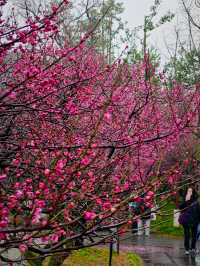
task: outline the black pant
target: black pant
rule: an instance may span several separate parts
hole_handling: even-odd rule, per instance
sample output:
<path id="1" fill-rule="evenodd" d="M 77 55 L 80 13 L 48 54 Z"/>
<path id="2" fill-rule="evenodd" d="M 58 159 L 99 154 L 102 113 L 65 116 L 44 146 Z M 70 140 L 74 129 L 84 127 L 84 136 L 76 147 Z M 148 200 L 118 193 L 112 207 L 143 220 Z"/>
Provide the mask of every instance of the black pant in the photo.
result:
<path id="1" fill-rule="evenodd" d="M 183 226 L 184 230 L 184 242 L 185 250 L 189 250 L 191 247 L 191 249 L 195 249 L 196 245 L 197 235 L 197 226 L 199 225 L 185 225 Z M 191 239 L 191 246 L 190 243 L 190 237 Z"/>
<path id="2" fill-rule="evenodd" d="M 132 233 L 137 233 L 138 229 L 137 221 L 134 221 L 132 224 Z"/>

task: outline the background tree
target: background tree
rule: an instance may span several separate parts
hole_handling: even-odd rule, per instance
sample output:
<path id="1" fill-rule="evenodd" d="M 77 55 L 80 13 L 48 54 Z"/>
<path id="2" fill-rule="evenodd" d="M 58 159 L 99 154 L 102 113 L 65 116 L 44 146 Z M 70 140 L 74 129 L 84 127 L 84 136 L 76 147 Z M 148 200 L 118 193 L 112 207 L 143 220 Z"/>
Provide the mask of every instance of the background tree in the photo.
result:
<path id="1" fill-rule="evenodd" d="M 58 44 L 62 46 L 66 41 L 74 45 L 84 34 L 88 32 L 92 29 L 92 35 L 93 37 L 88 40 L 88 45 L 92 46 L 106 58 L 108 63 L 112 62 L 116 56 L 117 49 L 121 48 L 120 39 L 120 35 L 123 31 L 125 26 L 121 19 L 120 15 L 123 11 L 123 4 L 115 0 L 87 0 L 81 1 L 77 0 L 70 4 L 66 10 L 66 8 L 60 12 L 59 19 L 59 23 L 58 21 L 60 31 L 57 37 Z M 42 9 L 42 5 L 49 9 L 49 2 L 46 0 L 41 1 L 43 2 L 37 2 L 25 0 L 16 0 L 19 9 L 23 17 L 27 15 L 27 6 L 30 11 L 35 14 L 39 14 Z M 99 24 L 95 31 L 94 30 L 95 24 Z"/>
<path id="2" fill-rule="evenodd" d="M 182 83 L 186 85 L 191 86 L 198 83 L 199 81 L 199 77 L 200 55 L 200 51 L 195 49 L 195 48 L 190 51 L 186 51 L 183 47 L 182 51 L 178 52 L 178 56 L 177 54 L 176 57 L 171 58 L 170 62 L 166 64 L 165 69 L 166 72 L 170 80 L 172 81 L 176 80 L 177 82 Z"/>
<path id="3" fill-rule="evenodd" d="M 120 44 L 119 43 L 119 38 L 120 32 L 124 31 L 124 24 L 121 19 L 120 15 L 121 15 L 124 9 L 123 4 L 118 2 L 114 0 L 104 0 L 99 2 L 99 6 L 91 9 L 87 12 L 87 16 L 86 20 L 82 22 L 83 32 L 87 31 L 89 27 L 93 25 L 102 17 L 100 24 L 98 28 L 95 32 L 91 41 L 92 41 L 89 45 L 95 46 L 96 49 L 104 55 L 107 60 L 109 64 L 114 60 L 117 48 L 119 49 Z"/>
<path id="4" fill-rule="evenodd" d="M 181 26 L 177 28 L 175 32 L 176 36 L 176 42 L 174 46 L 174 51 L 169 49 L 170 55 L 170 61 L 166 65 L 165 70 L 168 74 L 168 75 L 171 80 L 175 80 L 186 85 L 191 86 L 194 84 L 198 83 L 199 75 L 199 32 L 198 23 L 199 25 L 198 16 L 198 10 L 199 8 L 198 1 L 193 1 L 181 0 L 182 16 L 182 20 L 180 24 L 184 26 L 184 31 Z"/>
<path id="5" fill-rule="evenodd" d="M 170 60 L 165 66 L 165 71 L 168 78 L 169 86 L 174 86 L 174 82 L 177 82 L 179 84 L 184 84 L 187 90 L 199 90 L 199 66 L 200 61 L 199 42 L 199 33 L 200 25 L 198 13 L 199 11 L 199 1 L 191 1 L 181 0 L 180 2 L 182 10 L 182 16 L 183 16 L 181 25 L 184 25 L 184 29 L 180 26 L 175 30 L 176 37 L 176 41 L 174 49 L 175 50 L 169 49 L 170 56 Z M 193 131 L 193 146 L 188 145 L 192 151 L 188 152 L 188 156 L 187 160 L 193 165 L 187 169 L 188 174 L 195 177 L 197 175 L 193 173 L 198 171 L 199 159 L 199 136 L 198 131 L 196 127 L 198 128 L 200 124 L 200 112 L 196 121 L 196 126 Z"/>

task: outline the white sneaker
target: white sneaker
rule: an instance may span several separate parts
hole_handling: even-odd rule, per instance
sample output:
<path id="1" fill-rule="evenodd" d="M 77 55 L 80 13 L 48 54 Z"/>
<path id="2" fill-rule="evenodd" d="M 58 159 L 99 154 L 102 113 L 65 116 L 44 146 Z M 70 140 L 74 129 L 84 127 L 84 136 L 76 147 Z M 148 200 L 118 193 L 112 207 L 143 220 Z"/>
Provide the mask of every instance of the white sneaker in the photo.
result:
<path id="1" fill-rule="evenodd" d="M 185 255 L 189 255 L 190 254 L 188 250 L 186 250 L 185 253 Z"/>
<path id="2" fill-rule="evenodd" d="M 193 249 L 189 251 L 193 254 L 197 253 L 196 252 L 196 251 L 197 250 Z"/>

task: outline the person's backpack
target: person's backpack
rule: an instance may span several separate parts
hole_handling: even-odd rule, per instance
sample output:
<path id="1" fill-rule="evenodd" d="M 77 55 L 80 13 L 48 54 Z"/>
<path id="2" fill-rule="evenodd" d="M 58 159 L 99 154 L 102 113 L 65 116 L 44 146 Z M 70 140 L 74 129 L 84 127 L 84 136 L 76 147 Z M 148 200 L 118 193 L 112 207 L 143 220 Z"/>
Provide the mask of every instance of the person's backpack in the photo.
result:
<path id="1" fill-rule="evenodd" d="M 135 214 L 137 215 L 141 215 L 141 219 L 143 220 L 152 218 L 151 217 L 151 210 L 150 208 L 146 206 L 146 205 L 143 201 L 141 202 L 140 202 L 135 210 Z"/>

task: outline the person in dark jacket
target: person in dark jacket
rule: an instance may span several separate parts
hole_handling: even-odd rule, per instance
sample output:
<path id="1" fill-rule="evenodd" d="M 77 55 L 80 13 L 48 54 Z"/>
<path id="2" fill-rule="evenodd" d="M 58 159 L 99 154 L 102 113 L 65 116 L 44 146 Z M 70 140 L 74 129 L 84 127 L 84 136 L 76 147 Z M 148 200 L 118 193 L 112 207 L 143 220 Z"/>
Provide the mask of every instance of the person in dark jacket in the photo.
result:
<path id="1" fill-rule="evenodd" d="M 145 236 L 149 236 L 150 235 L 150 231 L 151 213 L 151 208 L 149 208 L 145 202 L 145 200 L 146 192 L 145 194 L 141 196 L 141 200 L 135 212 L 139 217 L 137 221 L 138 227 L 138 233 L 137 231 L 138 236 L 145 234 Z"/>
<path id="2" fill-rule="evenodd" d="M 141 207 L 140 206 L 141 211 L 140 215 L 141 215 L 137 222 L 138 224 L 138 236 L 145 234 L 145 236 L 149 236 L 150 234 L 150 230 L 151 214 L 151 209 L 147 207 L 145 205 Z"/>
<path id="3" fill-rule="evenodd" d="M 200 221 L 200 206 L 197 200 L 198 196 L 195 190 L 191 187 L 189 187 L 186 192 L 184 199 L 184 200 L 179 206 L 180 211 L 181 209 L 181 213 L 179 219 L 179 223 L 183 226 L 184 232 L 184 240 L 185 254 L 188 255 L 190 251 L 195 252 L 197 236 L 197 230 L 198 224 Z"/>
<path id="4" fill-rule="evenodd" d="M 138 217 L 137 221 L 134 220 L 132 224 L 132 230 L 133 234 L 137 233 L 137 235 L 141 235 L 145 234 L 145 236 L 149 236 L 150 232 L 150 227 L 151 213 L 151 209 L 148 207 L 146 205 L 144 201 L 144 195 L 140 196 L 137 202 L 130 202 L 129 205 L 129 209 L 132 216 L 133 217 L 138 216 Z"/>
<path id="5" fill-rule="evenodd" d="M 134 218 L 136 214 L 135 210 L 136 211 L 138 206 L 137 202 L 132 201 L 132 202 L 129 203 L 129 210 L 131 217 L 131 219 L 133 219 L 132 224 L 132 232 L 133 234 L 137 233 L 138 230 L 137 221 L 136 222 L 133 218 Z"/>

